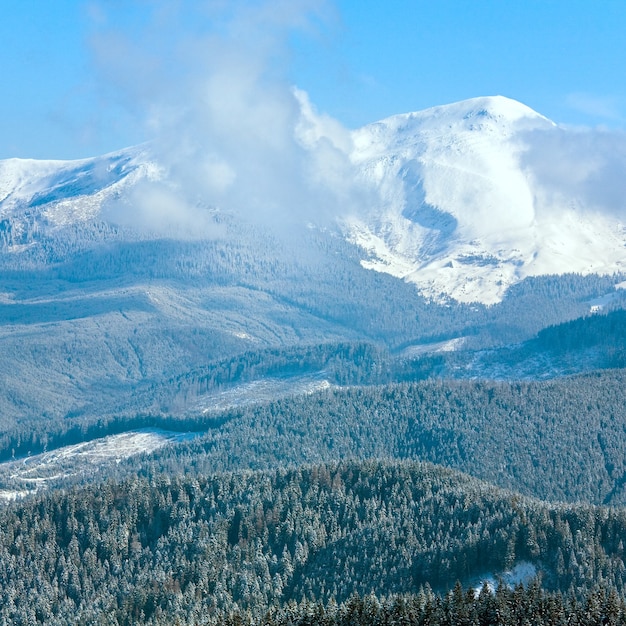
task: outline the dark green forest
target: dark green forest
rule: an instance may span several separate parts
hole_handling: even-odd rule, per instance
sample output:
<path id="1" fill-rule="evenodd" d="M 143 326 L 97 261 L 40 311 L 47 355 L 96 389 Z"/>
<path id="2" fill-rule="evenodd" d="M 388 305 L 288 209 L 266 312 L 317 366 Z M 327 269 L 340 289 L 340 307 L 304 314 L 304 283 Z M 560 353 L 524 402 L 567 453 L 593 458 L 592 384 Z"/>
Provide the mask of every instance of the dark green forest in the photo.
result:
<path id="1" fill-rule="evenodd" d="M 493 625 L 512 626 L 531 624 L 535 626 L 595 626 L 599 625 L 616 626 L 624 623 L 626 619 L 626 607 L 614 591 L 608 592 L 598 589 L 587 594 L 581 602 L 558 593 L 547 593 L 536 583 L 527 588 L 520 586 L 514 589 L 501 586 L 494 592 L 486 587 L 477 592 L 473 589 L 464 590 L 459 584 L 443 598 L 423 589 L 417 594 L 380 599 L 375 596 L 354 596 L 344 603 L 330 603 L 326 605 L 305 601 L 271 609 L 260 619 L 256 619 L 248 612 L 235 612 L 224 622 L 230 626 L 258 625 L 273 626 L 309 626 L 320 624 L 328 626 L 370 626 L 405 624 L 420 626 L 489 626 Z"/>
<path id="2" fill-rule="evenodd" d="M 196 439 L 163 449 L 146 458 L 135 458 L 115 468 L 119 475 L 134 474 L 147 466 L 174 474 L 187 472 L 206 474 L 215 471 L 253 470 L 345 459 L 420 459 L 457 469 L 495 484 L 547 500 L 582 501 L 599 504 L 624 504 L 626 500 L 626 404 L 624 400 L 626 370 L 610 370 L 577 376 L 537 382 L 431 381 L 333 389 L 256 406 L 243 407 L 220 415 L 220 422 Z"/>
<path id="3" fill-rule="evenodd" d="M 268 469 L 345 459 L 418 459 L 455 468 L 498 485 L 544 499 L 622 505 L 626 502 L 626 411 L 624 396 L 626 370 L 607 370 L 583 375 L 536 382 L 426 381 L 373 386 L 338 388 L 197 417 L 179 418 L 140 416 L 133 420 L 103 421 L 90 431 L 78 427 L 63 434 L 64 440 L 92 435 L 101 436 L 134 428 L 159 426 L 167 429 L 198 432 L 194 439 L 108 467 L 107 474 L 121 478 L 141 472 L 147 467 L 172 473 L 208 474 L 219 471 Z M 15 484 L 0 465 L 0 487 L 27 489 L 27 484 Z"/>
<path id="4" fill-rule="evenodd" d="M 178 477 L 160 474 L 47 494 L 8 507 L 0 513 L 0 583 L 3 595 L 0 622 L 10 624 L 122 624 L 221 623 L 238 612 L 260 620 L 267 611 L 304 603 L 355 603 L 354 595 L 385 598 L 409 594 L 435 603 L 430 593 L 443 594 L 442 608 L 457 582 L 480 589 L 483 577 L 496 576 L 520 562 L 532 564 L 544 590 L 559 595 L 542 598 L 568 598 L 568 603 L 613 602 L 618 616 L 626 582 L 623 541 L 626 534 L 625 510 L 587 505 L 554 505 L 504 491 L 457 472 L 417 462 L 384 463 L 371 461 L 316 465 L 300 469 L 218 474 L 206 477 Z M 606 597 L 597 595 L 598 584 Z"/>

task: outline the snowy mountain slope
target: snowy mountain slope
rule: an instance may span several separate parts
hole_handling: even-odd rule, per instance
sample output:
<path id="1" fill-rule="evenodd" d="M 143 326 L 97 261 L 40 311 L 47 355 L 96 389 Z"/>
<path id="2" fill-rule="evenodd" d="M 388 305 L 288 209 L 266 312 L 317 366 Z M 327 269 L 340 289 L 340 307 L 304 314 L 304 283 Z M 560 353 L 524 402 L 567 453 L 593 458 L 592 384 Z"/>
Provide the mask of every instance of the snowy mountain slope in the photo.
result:
<path id="1" fill-rule="evenodd" d="M 346 221 L 347 235 L 370 254 L 362 265 L 411 281 L 435 299 L 443 294 L 464 302 L 479 301 L 490 305 L 501 300 L 508 287 L 528 276 L 569 273 L 610 273 L 624 269 L 626 233 L 621 221 L 626 219 L 626 199 L 618 212 L 584 202 L 565 178 L 558 193 L 543 184 L 536 157 L 547 138 L 559 137 L 565 131 L 521 103 L 502 97 L 486 97 L 393 117 L 355 131 L 352 158 L 364 183 L 377 188 L 382 204 Z M 566 154 L 565 147 L 560 155 L 565 164 L 576 155 Z"/>
<path id="2" fill-rule="evenodd" d="M 11 159 L 0 161 L 0 220 L 18 216 L 27 209 L 31 213 L 38 213 L 57 225 L 96 216 L 105 195 L 119 189 L 121 183 L 130 177 L 130 182 L 135 182 L 141 176 L 147 176 L 157 167 L 147 159 L 147 153 L 140 149 L 128 149 L 123 151 L 99 157 L 74 161 L 40 161 L 24 159 Z M 84 205 L 79 199 L 90 199 L 90 210 L 85 213 L 78 212 L 75 207 Z M 63 209 L 67 210 L 64 216 Z"/>
<path id="3" fill-rule="evenodd" d="M 524 284 L 506 289 L 530 275 L 578 271 L 607 273 L 620 268 L 625 252 L 619 202 L 608 211 L 602 202 L 587 204 L 568 189 L 559 194 L 537 167 L 536 153 L 557 127 L 525 106 L 503 98 L 483 98 L 387 119 L 354 132 L 350 141 L 335 143 L 329 154 L 345 151 L 339 172 L 355 178 L 342 188 L 365 189 L 363 205 L 336 220 L 316 224 L 315 215 L 297 212 L 302 223 L 285 224 L 217 205 L 210 193 L 200 196 L 170 176 L 149 145 L 81 161 L 0 161 L 0 376 L 5 388 L 0 397 L 0 431 L 36 419 L 86 418 L 162 409 L 151 404 L 151 391 L 218 359 L 269 348 L 361 341 L 383 344 L 392 350 L 436 342 L 455 346 L 525 340 L 544 327 L 588 313 L 586 301 L 612 292 L 613 284 L 565 278 L 563 284 L 547 280 L 536 298 Z M 429 297 L 450 296 L 460 301 L 439 306 L 420 295 L 420 289 Z M 470 306 L 467 302 L 495 303 L 504 297 L 501 308 Z M 526 308 L 512 324 L 510 317 L 519 302 Z M 201 400 L 190 396 L 188 409 Z M 467 342 L 446 342 L 467 336 Z"/>
<path id="4" fill-rule="evenodd" d="M 67 255 L 70 249 L 76 251 L 93 245 L 94 241 L 108 238 L 118 227 L 107 218 L 107 214 L 132 194 L 133 190 L 144 181 L 158 180 L 162 175 L 160 167 L 152 160 L 146 148 L 138 147 L 94 158 L 72 161 L 42 161 L 19 159 L 0 160 L 0 266 L 22 268 L 56 260 Z M 127 232 L 126 236 L 137 237 L 138 233 L 132 234 Z M 16 257 L 21 251 L 27 254 Z"/>

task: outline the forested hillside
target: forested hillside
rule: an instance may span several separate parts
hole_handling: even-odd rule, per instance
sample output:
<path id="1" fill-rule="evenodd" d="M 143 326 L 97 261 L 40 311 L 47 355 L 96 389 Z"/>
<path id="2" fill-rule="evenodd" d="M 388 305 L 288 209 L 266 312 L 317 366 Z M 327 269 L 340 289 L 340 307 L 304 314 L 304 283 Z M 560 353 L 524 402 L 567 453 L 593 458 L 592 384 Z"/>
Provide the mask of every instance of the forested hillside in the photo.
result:
<path id="1" fill-rule="evenodd" d="M 534 626 L 568 626 L 575 624 L 582 626 L 619 626 L 626 620 L 626 605 L 613 590 L 594 589 L 579 600 L 556 593 L 546 593 L 538 584 L 532 584 L 528 589 L 518 585 L 514 590 L 500 585 L 495 593 L 484 586 L 478 593 L 475 589 L 465 589 L 460 585 L 455 586 L 454 590 L 441 597 L 427 590 L 415 594 L 389 597 L 381 599 L 372 595 L 364 597 L 356 595 L 343 603 L 332 602 L 325 605 L 319 602 L 304 601 L 270 609 L 261 619 L 255 618 L 248 612 L 236 611 L 224 622 L 229 626 L 309 626 L 313 624 L 323 624 L 327 626 L 378 626 L 382 624 L 409 624 L 417 626 L 482 625 L 517 626 L 530 623 Z"/>
<path id="2" fill-rule="evenodd" d="M 250 472 L 181 478 L 159 474 L 70 491 L 51 493 L 0 511 L 0 579 L 4 600 L 0 608 L 0 620 L 10 624 L 129 623 L 216 623 L 235 610 L 249 611 L 259 618 L 270 606 L 279 607 L 291 601 L 344 602 L 353 595 L 418 593 L 422 587 L 444 592 L 453 588 L 456 580 L 480 586 L 481 577 L 498 574 L 523 561 L 533 566 L 542 578 L 544 588 L 584 598 L 597 583 L 622 595 L 626 581 L 623 539 L 626 533 L 626 513 L 623 509 L 551 505 L 497 489 L 462 474 L 420 463 L 348 462 L 269 472 Z"/>
<path id="3" fill-rule="evenodd" d="M 602 372 L 539 382 L 436 381 L 327 389 L 313 393 L 183 418 L 145 415 L 130 419 L 102 421 L 89 430 L 76 425 L 58 436 L 57 444 L 75 443 L 85 437 L 100 437 L 136 428 L 157 427 L 176 432 L 193 432 L 195 438 L 119 463 L 113 463 L 96 472 L 84 467 L 75 468 L 73 478 L 65 471 L 47 483 L 51 486 L 67 484 L 71 480 L 102 480 L 102 473 L 122 477 L 152 468 L 173 474 L 275 468 L 346 459 L 410 459 L 423 460 L 455 468 L 498 485 L 548 500 L 583 501 L 599 504 L 626 504 L 626 406 L 623 400 L 626 370 L 609 370 Z M 14 465 L 0 465 L 0 488 L 29 491 L 33 482 L 14 478 Z M 51 433 L 39 445 L 56 443 Z M 26 438 L 20 443 L 25 447 L 34 443 Z M 10 458 L 10 446 L 4 452 Z"/>
<path id="4" fill-rule="evenodd" d="M 314 229 L 290 233 L 290 239 L 241 225 L 221 216 L 228 236 L 207 241 L 181 241 L 143 236 L 98 221 L 41 232 L 33 225 L 37 241 L 18 245 L 14 253 L 0 252 L 0 347 L 4 355 L 0 368 L 8 392 L 0 396 L 0 433 L 19 427 L 26 433 L 37 428 L 37 422 L 80 418 L 81 423 L 93 423 L 105 416 L 154 411 L 156 395 L 172 395 L 177 389 L 164 389 L 168 383 L 191 379 L 214 363 L 250 354 L 293 349 L 326 343 L 367 342 L 394 355 L 430 352 L 438 342 L 455 341 L 463 351 L 459 358 L 464 364 L 475 355 L 464 350 L 480 350 L 530 339 L 545 327 L 587 315 L 592 300 L 616 294 L 614 287 L 621 277 L 568 275 L 529 278 L 511 288 L 501 303 L 493 306 L 428 300 L 413 286 L 391 276 L 363 269 L 358 249 L 335 235 Z M 439 369 L 422 362 L 416 374 L 441 373 Z M 190 407 L 179 403 L 174 409 L 184 411 Z"/>
<path id="5" fill-rule="evenodd" d="M 599 369 L 622 368 L 626 366 L 626 310 L 618 308 L 618 300 L 613 300 L 609 308 L 561 324 L 548 326 L 540 331 L 537 336 L 524 342 L 496 348 L 471 352 L 455 352 L 433 355 L 407 361 L 407 374 L 425 374 L 464 378 L 472 376 L 513 380 L 518 379 L 534 380 L 574 374 Z"/>
<path id="6" fill-rule="evenodd" d="M 257 406 L 249 406 L 222 414 L 219 425 L 190 442 L 160 450 L 147 459 L 134 459 L 116 469 L 138 472 L 146 463 L 174 474 L 178 472 L 253 469 L 345 459 L 393 458 L 426 460 L 458 469 L 493 483 L 544 499 L 614 504 L 626 503 L 626 462 L 623 452 L 626 447 L 626 406 L 623 401 L 626 372 L 620 369 L 544 382 L 520 382 L 432 381 L 328 390 Z"/>

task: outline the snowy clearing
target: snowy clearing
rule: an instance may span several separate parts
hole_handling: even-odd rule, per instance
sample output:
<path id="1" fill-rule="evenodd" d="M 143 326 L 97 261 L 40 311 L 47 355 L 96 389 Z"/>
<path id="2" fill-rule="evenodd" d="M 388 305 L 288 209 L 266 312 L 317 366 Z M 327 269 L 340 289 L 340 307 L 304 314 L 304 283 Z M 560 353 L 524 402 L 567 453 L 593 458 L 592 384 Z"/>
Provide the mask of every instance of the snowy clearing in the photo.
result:
<path id="1" fill-rule="evenodd" d="M 181 433 L 156 429 L 142 429 L 95 439 L 91 441 L 62 447 L 55 450 L 0 464 L 0 478 L 23 488 L 0 490 L 0 499 L 8 501 L 18 499 L 43 487 L 49 482 L 53 480 L 89 474 L 110 463 L 116 463 L 135 455 L 152 452 L 168 444 L 196 437 L 202 433 Z"/>

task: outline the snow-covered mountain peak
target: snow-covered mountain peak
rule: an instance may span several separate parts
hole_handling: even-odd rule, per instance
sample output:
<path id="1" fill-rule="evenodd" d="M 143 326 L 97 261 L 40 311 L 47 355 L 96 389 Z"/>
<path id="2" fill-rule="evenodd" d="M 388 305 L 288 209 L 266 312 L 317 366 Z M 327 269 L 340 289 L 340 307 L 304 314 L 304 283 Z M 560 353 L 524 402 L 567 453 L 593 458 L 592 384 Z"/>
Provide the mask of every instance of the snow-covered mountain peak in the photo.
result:
<path id="1" fill-rule="evenodd" d="M 447 116 L 458 119 L 484 118 L 505 121 L 511 123 L 525 118 L 533 120 L 539 120 L 548 121 L 545 117 L 519 101 L 501 95 L 472 98 L 462 101 L 425 110 L 421 113 L 430 117 L 435 117 L 438 113 L 442 116 Z"/>
<path id="2" fill-rule="evenodd" d="M 5 224 L 3 228 L 11 231 L 13 240 L 28 243 L 21 234 L 25 228 L 39 230 L 49 227 L 55 228 L 96 218 L 107 200 L 124 193 L 124 189 L 142 179 L 153 178 L 157 167 L 150 159 L 145 147 L 133 147 L 98 157 L 70 161 L 50 160 L 10 159 L 0 161 L 0 218 Z"/>
<path id="3" fill-rule="evenodd" d="M 533 124 L 552 124 L 549 120 L 529 107 L 515 100 L 502 96 L 491 96 L 470 99 L 455 103 L 433 107 L 420 111 L 397 116 L 419 123 L 422 128 L 441 130 L 441 128 L 446 126 L 451 130 L 459 130 L 463 128 L 469 130 L 476 130 L 499 127 L 504 128 L 508 125 L 519 123 L 523 121 Z"/>
<path id="4" fill-rule="evenodd" d="M 353 136 L 359 157 L 366 155 L 368 148 L 380 143 L 392 143 L 394 148 L 413 142 L 418 138 L 439 139 L 442 143 L 450 145 L 455 135 L 462 135 L 469 132 L 475 134 L 480 131 L 497 134 L 506 137 L 521 130 L 554 126 L 552 122 L 529 107 L 515 100 L 501 96 L 491 96 L 470 99 L 455 103 L 433 107 L 420 111 L 395 115 L 357 130 Z"/>
<path id="5" fill-rule="evenodd" d="M 364 266 L 409 280 L 435 298 L 443 294 L 462 301 L 498 302 L 510 285 L 530 275 L 571 272 L 598 273 L 620 271 L 626 262 L 624 230 L 614 217 L 585 204 L 566 189 L 561 193 L 543 189 L 528 157 L 529 150 L 541 151 L 540 140 L 558 151 L 562 129 L 521 103 L 499 96 L 473 99 L 389 118 L 355 131 L 352 161 L 358 166 L 363 183 L 379 192 L 380 206 L 367 208 L 347 222 L 348 235 L 369 253 Z M 555 153 L 554 158 L 567 156 L 564 142 L 563 154 Z M 549 136 L 557 140 L 545 142 Z"/>

